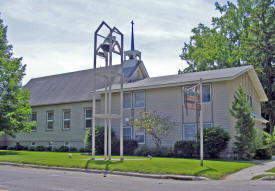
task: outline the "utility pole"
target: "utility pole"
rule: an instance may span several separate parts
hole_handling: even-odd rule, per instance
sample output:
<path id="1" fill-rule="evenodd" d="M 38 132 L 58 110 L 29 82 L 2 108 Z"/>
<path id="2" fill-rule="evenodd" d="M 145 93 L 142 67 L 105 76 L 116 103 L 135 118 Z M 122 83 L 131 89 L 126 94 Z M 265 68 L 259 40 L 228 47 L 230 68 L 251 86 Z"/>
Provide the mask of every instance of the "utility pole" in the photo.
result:
<path id="1" fill-rule="evenodd" d="M 202 105 L 203 107 L 202 90 L 202 79 L 200 79 L 200 153 L 201 167 L 203 167 L 203 109 Z"/>

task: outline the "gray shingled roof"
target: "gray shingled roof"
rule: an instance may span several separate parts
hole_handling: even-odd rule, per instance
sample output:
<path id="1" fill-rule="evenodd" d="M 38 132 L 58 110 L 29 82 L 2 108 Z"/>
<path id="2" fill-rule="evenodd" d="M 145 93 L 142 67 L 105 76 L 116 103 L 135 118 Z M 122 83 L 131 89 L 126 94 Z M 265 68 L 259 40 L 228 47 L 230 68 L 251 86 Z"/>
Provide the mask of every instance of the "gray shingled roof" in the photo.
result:
<path id="1" fill-rule="evenodd" d="M 162 76 L 156 77 L 146 78 L 142 80 L 131 83 L 124 84 L 124 88 L 125 90 L 136 89 L 140 89 L 150 87 L 150 88 L 155 87 L 165 86 L 169 86 L 181 84 L 189 84 L 197 82 L 201 79 L 205 82 L 215 81 L 216 80 L 218 81 L 226 79 L 230 79 L 234 78 L 240 74 L 245 72 L 251 69 L 253 69 L 253 66 L 248 65 L 250 66 L 245 66 L 229 68 L 224 69 L 212 70 L 197 72 L 181 74 L 173 75 Z M 115 84 L 112 88 L 113 90 L 117 90 L 121 87 Z M 101 89 L 97 91 L 102 91 L 102 89 Z"/>
<path id="2" fill-rule="evenodd" d="M 30 80 L 25 86 L 31 93 L 30 102 L 32 106 L 53 104 L 84 101 L 92 100 L 92 96 L 91 92 L 93 85 L 92 80 L 93 82 L 93 69 L 89 69 L 85 70 L 67 73 L 36 78 Z M 96 88 L 99 89 L 104 87 L 104 79 L 98 75 L 96 83 Z M 134 67 L 129 68 L 123 73 L 127 73 L 125 78 L 129 77 L 130 73 L 134 73 L 131 71 L 136 69 L 135 65 Z M 115 65 L 111 68 L 115 71 L 119 71 L 119 65 Z M 98 68 L 99 71 L 105 68 Z"/>

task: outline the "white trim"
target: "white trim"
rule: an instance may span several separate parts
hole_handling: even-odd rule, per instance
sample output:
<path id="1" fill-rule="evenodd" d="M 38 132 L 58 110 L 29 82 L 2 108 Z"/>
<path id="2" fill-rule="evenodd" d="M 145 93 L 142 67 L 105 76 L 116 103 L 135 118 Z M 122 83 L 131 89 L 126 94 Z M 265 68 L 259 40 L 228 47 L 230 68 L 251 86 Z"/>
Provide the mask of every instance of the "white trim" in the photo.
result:
<path id="1" fill-rule="evenodd" d="M 46 129 L 50 131 L 54 130 L 54 112 L 55 111 L 46 111 Z M 53 113 L 53 119 L 51 120 L 48 119 L 48 114 L 51 112 Z M 50 121 L 51 123 L 52 121 L 53 125 L 52 129 L 47 128 L 49 127 L 48 124 Z"/>
<path id="2" fill-rule="evenodd" d="M 91 128 L 89 128 L 89 126 L 87 129 L 86 125 L 86 121 L 88 120 L 92 120 L 90 121 L 92 122 L 93 119 L 93 115 L 93 114 L 90 115 L 92 115 L 91 117 L 86 117 L 86 112 L 87 110 L 91 110 L 91 112 L 92 113 L 93 109 L 92 111 L 92 107 L 85 107 L 84 110 L 84 127 L 86 130 Z M 91 127 L 92 127 L 92 124 L 93 123 L 91 123 Z"/>
<path id="3" fill-rule="evenodd" d="M 63 109 L 62 112 L 62 129 L 65 130 L 69 130 L 71 127 L 71 110 L 69 109 Z M 65 112 L 68 111 L 70 112 L 70 119 L 64 119 L 64 112 Z M 70 123 L 70 124 L 69 128 L 64 128 L 64 123 L 65 121 L 69 121 Z"/>

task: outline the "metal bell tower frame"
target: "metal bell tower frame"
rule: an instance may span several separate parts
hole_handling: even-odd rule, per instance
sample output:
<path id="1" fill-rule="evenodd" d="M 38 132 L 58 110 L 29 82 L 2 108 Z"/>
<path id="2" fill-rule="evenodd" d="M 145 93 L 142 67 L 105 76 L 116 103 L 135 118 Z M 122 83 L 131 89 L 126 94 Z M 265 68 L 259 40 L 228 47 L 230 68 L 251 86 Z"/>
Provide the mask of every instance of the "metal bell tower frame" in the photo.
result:
<path id="1" fill-rule="evenodd" d="M 112 119 L 120 119 L 120 160 L 123 160 L 123 80 L 124 82 L 123 69 L 123 34 L 115 27 L 112 28 L 103 21 L 96 30 L 94 34 L 94 61 L 93 88 L 93 110 L 92 133 L 92 159 L 95 159 L 95 133 L 96 119 L 104 119 L 104 160 L 106 160 L 108 155 L 108 160 L 111 160 L 111 133 L 112 125 L 111 123 Z M 97 76 L 103 77 L 105 83 L 104 95 L 105 99 L 104 104 L 104 113 L 100 114 L 96 114 L 96 84 Z M 112 114 L 112 85 L 115 78 L 119 78 L 120 82 L 120 114 Z M 112 63 L 112 54 L 114 53 L 120 56 L 120 64 L 119 71 L 113 70 Z M 105 61 L 105 66 L 98 71 L 97 61 L 97 57 L 103 58 Z M 103 27 L 109 31 L 107 36 L 100 35 L 100 31 L 103 30 Z M 103 43 L 98 45 L 98 38 L 103 38 Z M 115 38 L 120 37 L 120 42 Z"/>

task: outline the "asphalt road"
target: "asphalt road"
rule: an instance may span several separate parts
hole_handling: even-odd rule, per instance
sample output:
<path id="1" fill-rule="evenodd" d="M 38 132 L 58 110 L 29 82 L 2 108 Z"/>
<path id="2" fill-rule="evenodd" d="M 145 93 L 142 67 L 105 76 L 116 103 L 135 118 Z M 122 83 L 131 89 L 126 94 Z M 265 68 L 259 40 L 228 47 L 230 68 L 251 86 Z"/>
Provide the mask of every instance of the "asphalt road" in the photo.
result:
<path id="1" fill-rule="evenodd" d="M 55 191 L 97 191 L 172 191 L 183 190 L 190 191 L 246 191 L 275 191 L 275 182 L 267 181 L 226 181 L 222 180 L 216 181 L 191 181 L 169 180 L 163 180 L 144 178 L 111 175 L 103 176 L 103 174 L 98 174 L 78 172 L 73 172 L 54 170 L 50 170 L 4 166 L 0 166 L 0 191 Z"/>

